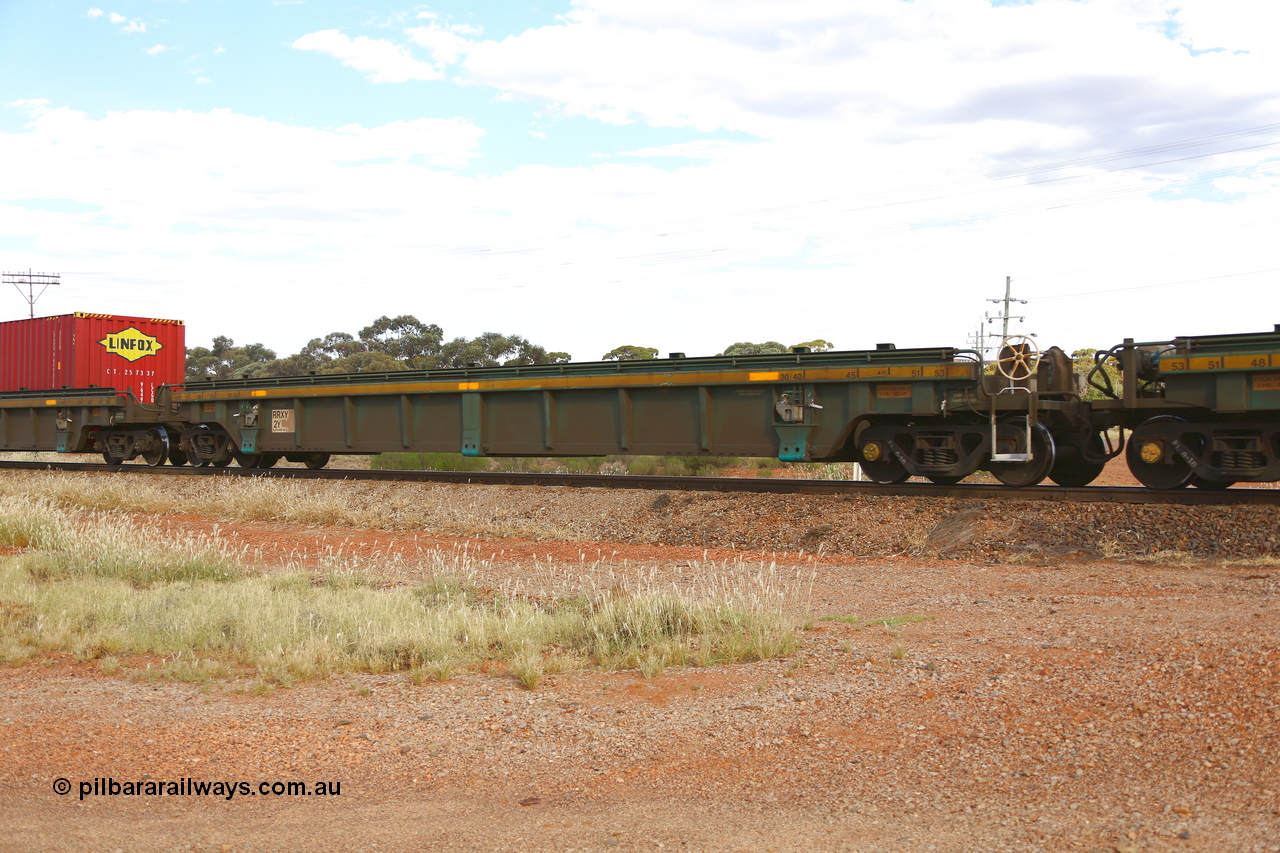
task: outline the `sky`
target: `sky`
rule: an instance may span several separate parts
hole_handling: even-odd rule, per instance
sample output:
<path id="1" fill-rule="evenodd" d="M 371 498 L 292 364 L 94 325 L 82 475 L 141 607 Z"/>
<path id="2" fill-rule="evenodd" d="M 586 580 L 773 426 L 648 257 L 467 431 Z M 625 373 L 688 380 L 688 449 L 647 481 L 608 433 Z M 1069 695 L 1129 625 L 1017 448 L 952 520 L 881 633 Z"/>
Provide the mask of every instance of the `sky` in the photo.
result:
<path id="1" fill-rule="evenodd" d="M 840 348 L 965 346 L 995 332 L 1007 276 L 1017 299 L 1010 331 L 1070 350 L 1188 335 L 1272 330 L 1280 316 L 1280 4 L 1219 0 L 601 0 L 388 3 L 383 0 L 4 0 L 0 11 L 0 271 L 60 274 L 36 305 L 36 316 L 82 311 L 185 320 L 191 347 L 221 335 L 293 354 L 310 339 L 405 313 L 442 327 L 448 338 L 501 331 L 589 361 L 624 343 L 709 356 L 738 341 L 830 341 Z M 25 293 L 0 291 L 0 321 L 28 316 Z"/>

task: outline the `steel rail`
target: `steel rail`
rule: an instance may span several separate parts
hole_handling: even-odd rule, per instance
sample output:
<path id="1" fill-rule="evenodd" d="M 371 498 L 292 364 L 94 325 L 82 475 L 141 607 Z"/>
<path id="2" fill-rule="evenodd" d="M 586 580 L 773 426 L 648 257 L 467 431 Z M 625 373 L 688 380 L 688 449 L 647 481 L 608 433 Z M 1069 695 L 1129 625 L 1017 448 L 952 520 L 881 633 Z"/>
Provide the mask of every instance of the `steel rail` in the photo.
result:
<path id="1" fill-rule="evenodd" d="M 1023 488 L 986 484 L 943 485 L 911 482 L 887 486 L 870 482 L 780 478 L 688 477 L 625 475 L 339 469 L 274 468 L 270 469 L 160 466 L 152 467 L 141 464 L 115 465 L 84 463 L 0 461 L 0 469 L 184 476 L 256 477 L 270 479 L 337 480 L 457 484 L 700 491 L 776 494 L 832 494 L 849 495 L 1120 503 L 1197 505 L 1280 505 L 1280 489 L 1256 488 L 1155 490 L 1139 487 L 1092 487 L 1072 488 L 1045 485 Z"/>

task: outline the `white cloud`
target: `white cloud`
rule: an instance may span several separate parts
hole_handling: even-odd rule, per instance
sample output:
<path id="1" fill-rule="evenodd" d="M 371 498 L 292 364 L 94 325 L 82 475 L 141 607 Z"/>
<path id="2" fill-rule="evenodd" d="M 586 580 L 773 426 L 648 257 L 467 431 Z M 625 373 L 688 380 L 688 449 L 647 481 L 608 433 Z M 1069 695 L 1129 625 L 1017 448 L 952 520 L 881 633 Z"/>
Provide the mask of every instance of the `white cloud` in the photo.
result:
<path id="1" fill-rule="evenodd" d="M 1177 4 L 1176 12 L 1171 17 L 1177 26 L 1176 35 L 1190 47 L 1197 50 L 1221 50 L 1232 52 L 1269 53 L 1274 57 L 1280 47 L 1280 8 L 1271 3 L 1256 4 L 1250 0 L 1188 0 Z"/>
<path id="2" fill-rule="evenodd" d="M 1276 43 L 1280 27 L 1258 27 L 1259 34 L 1246 36 L 1248 3 L 1238 2 L 1240 16 L 1218 10 L 1207 0 L 1195 0 L 1192 10 L 1153 0 L 1076 2 L 1050 0 L 1022 6 L 994 7 L 980 0 L 932 0 L 909 3 L 875 0 L 854 4 L 816 0 L 742 2 L 727 16 L 719 4 L 661 0 L 639 4 L 623 0 L 579 0 L 563 21 L 501 40 L 471 44 L 462 63 L 468 78 L 512 97 L 551 102 L 567 115 L 589 116 L 599 121 L 742 131 L 766 138 L 822 133 L 822 128 L 856 128 L 862 137 L 937 135 L 978 122 L 1019 120 L 1025 137 L 991 140 L 999 150 L 1025 145 L 1053 126 L 1082 129 L 1082 140 L 1106 136 L 1109 144 L 1178 119 L 1211 121 L 1223 114 L 1224 96 L 1230 96 L 1236 123 L 1261 123 L 1278 102 L 1271 81 L 1280 76 L 1280 49 L 1254 55 L 1193 55 L 1178 41 L 1152 27 L 1172 16 L 1189 19 L 1181 37 L 1233 47 Z"/>
<path id="3" fill-rule="evenodd" d="M 428 50 L 436 62 L 444 64 L 453 64 L 459 61 L 471 47 L 472 41 L 465 36 L 476 33 L 473 27 L 446 27 L 433 23 L 429 26 L 407 29 L 406 33 L 415 43 Z"/>
<path id="4" fill-rule="evenodd" d="M 48 99 L 21 99 L 9 103 L 8 106 L 25 111 L 30 116 L 34 118 L 51 108 L 52 104 Z"/>
<path id="5" fill-rule="evenodd" d="M 682 158 L 712 160 L 733 152 L 738 146 L 734 143 L 718 140 L 700 140 L 689 142 L 620 152 L 626 157 L 659 158 Z"/>
<path id="6" fill-rule="evenodd" d="M 212 79 L 202 76 L 197 76 L 196 81 L 195 79 L 196 84 L 208 84 L 212 82 Z"/>
<path id="7" fill-rule="evenodd" d="M 146 33 L 147 29 L 145 23 L 140 19 L 136 19 L 130 20 L 124 16 L 112 11 L 107 17 L 110 23 L 118 25 L 125 25 L 120 27 L 120 31 L 126 34 L 137 33 Z M 95 19 L 103 15 L 103 11 L 99 9 L 95 8 L 89 10 L 88 15 L 91 19 Z"/>
<path id="8" fill-rule="evenodd" d="M 144 49 L 144 52 L 151 56 L 157 56 L 165 52 L 174 50 L 174 47 L 161 44 L 156 44 L 149 48 Z"/>
<path id="9" fill-rule="evenodd" d="M 219 44 L 213 51 L 214 55 L 218 55 L 226 53 L 226 49 L 223 45 Z"/>
<path id="10" fill-rule="evenodd" d="M 1217 277 L 1274 267 L 1273 236 L 1280 224 L 1280 133 L 1260 133 L 1199 143 L 1173 144 L 1278 122 L 1276 26 L 1248 26 L 1245 3 L 1201 0 L 1052 0 L 995 9 L 984 0 L 742 1 L 729 14 L 711 0 L 580 0 L 557 23 L 498 40 L 429 14 L 399 42 L 315 31 L 292 45 L 332 57 L 378 82 L 461 77 L 479 95 L 533 102 L 540 120 L 488 140 L 510 168 L 478 159 L 483 130 L 470 121 L 421 118 L 377 126 L 293 127 L 229 112 L 123 112 L 96 119 L 39 101 L 20 102 L 32 119 L 25 132 L 0 135 L 0 158 L 32 164 L 5 197 L 73 198 L 104 207 L 101 214 L 51 214 L 0 207 L 0 232 L 36 242 L 36 259 L 11 258 L 16 269 L 46 260 L 50 269 L 149 271 L 155 287 L 118 290 L 171 296 L 152 316 L 180 315 L 198 287 L 216 287 L 228 298 L 204 304 L 190 326 L 193 341 L 225 333 L 287 349 L 334 327 L 353 329 L 379 314 L 417 313 L 460 335 L 501 328 L 591 358 L 625 340 L 695 353 L 713 352 L 736 339 L 832 339 L 842 346 L 959 344 L 1009 274 L 1042 341 L 1071 347 L 1254 327 L 1250 317 L 1280 316 L 1280 291 L 1256 275 L 1212 285 L 1224 301 L 1251 306 L 1240 322 L 1190 319 L 1177 288 L 1053 302 L 1054 295 Z M 288 315 L 238 310 L 269 286 L 297 296 Z M 568 140 L 585 122 L 556 122 L 556 116 L 584 116 L 622 128 Z M 1143 148 L 1146 155 L 1087 158 Z M 679 131 L 627 135 L 654 126 Z"/>
<path id="11" fill-rule="evenodd" d="M 7 183 L 6 197 L 75 198 L 108 205 L 115 217 L 134 223 L 129 235 L 99 233 L 85 248 L 139 251 L 177 222 L 193 220 L 212 225 L 273 223 L 279 237 L 309 242 L 319 222 L 344 227 L 352 219 L 368 218 L 367 209 L 410 210 L 434 204 L 408 188 L 441 180 L 474 155 L 482 131 L 463 120 L 416 119 L 367 128 L 357 125 L 328 129 L 296 128 L 222 110 L 207 112 L 112 112 L 100 120 L 38 100 L 17 104 L 31 117 L 26 133 L 0 134 L 0 151 L 40 161 L 24 179 Z M 53 229 L 39 238 L 51 245 L 79 237 Z M 344 241 L 335 231 L 323 240 Z"/>
<path id="12" fill-rule="evenodd" d="M 413 80 L 433 80 L 442 78 L 442 74 L 434 65 L 414 59 L 405 47 L 384 39 L 372 39 L 362 36 L 352 38 L 336 30 L 324 30 L 307 34 L 293 42 L 291 46 L 296 49 L 313 51 L 338 59 L 341 63 L 362 73 L 374 83 L 395 83 Z"/>

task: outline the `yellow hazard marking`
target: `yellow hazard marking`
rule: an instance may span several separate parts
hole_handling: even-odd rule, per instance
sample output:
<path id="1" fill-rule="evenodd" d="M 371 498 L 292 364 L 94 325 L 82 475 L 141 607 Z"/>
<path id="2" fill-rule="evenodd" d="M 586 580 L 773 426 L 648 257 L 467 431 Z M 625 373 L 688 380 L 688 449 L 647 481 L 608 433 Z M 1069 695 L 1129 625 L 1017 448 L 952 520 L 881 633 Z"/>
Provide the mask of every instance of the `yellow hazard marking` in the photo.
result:
<path id="1" fill-rule="evenodd" d="M 263 397 L 267 396 L 267 392 L 264 390 L 255 390 L 251 392 L 251 396 L 256 397 Z"/>
<path id="2" fill-rule="evenodd" d="M 75 312 L 73 316 L 81 318 L 117 319 L 116 315 L 92 313 L 80 312 Z M 153 318 L 145 318 L 147 322 L 171 325 L 184 325 L 184 321 L 180 320 Z"/>
<path id="3" fill-rule="evenodd" d="M 59 401 L 55 400 L 46 400 L 45 403 L 47 405 L 57 405 Z"/>
<path id="4" fill-rule="evenodd" d="M 749 381 L 778 381 L 780 377 L 780 372 L 751 372 L 749 375 Z"/>
<path id="5" fill-rule="evenodd" d="M 479 390 L 480 386 L 480 382 L 465 382 L 461 383 L 458 383 L 458 390 Z"/>

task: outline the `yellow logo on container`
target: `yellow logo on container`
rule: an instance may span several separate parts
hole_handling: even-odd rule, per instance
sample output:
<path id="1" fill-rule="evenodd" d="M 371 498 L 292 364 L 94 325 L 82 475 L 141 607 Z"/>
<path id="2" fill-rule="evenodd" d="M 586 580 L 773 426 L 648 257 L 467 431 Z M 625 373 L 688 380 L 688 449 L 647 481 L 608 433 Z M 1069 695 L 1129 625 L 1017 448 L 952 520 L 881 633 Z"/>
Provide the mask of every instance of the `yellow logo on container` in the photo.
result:
<path id="1" fill-rule="evenodd" d="M 133 327 L 110 335 L 98 342 L 110 352 L 120 356 L 132 362 L 144 357 L 153 356 L 164 346 L 154 337 L 148 335 Z"/>

